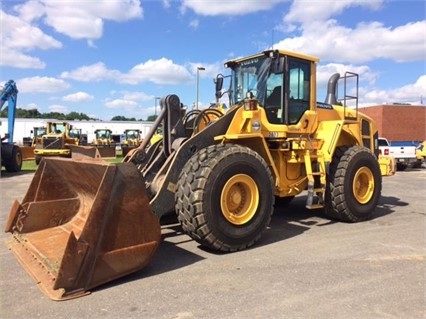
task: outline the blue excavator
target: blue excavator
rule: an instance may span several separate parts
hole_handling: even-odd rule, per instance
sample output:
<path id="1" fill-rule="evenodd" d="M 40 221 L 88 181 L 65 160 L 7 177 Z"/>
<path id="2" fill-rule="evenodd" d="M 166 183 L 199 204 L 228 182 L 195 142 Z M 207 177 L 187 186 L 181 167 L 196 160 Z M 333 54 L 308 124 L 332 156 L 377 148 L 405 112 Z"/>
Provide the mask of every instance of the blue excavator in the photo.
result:
<path id="1" fill-rule="evenodd" d="M 13 143 L 13 138 L 15 119 L 18 89 L 14 81 L 10 79 L 4 86 L 0 92 L 0 111 L 7 101 L 8 115 L 8 133 L 4 136 L 0 136 L 1 140 L 1 166 L 4 166 L 7 172 L 17 172 L 21 171 L 23 158 L 21 150 L 19 146 Z"/>

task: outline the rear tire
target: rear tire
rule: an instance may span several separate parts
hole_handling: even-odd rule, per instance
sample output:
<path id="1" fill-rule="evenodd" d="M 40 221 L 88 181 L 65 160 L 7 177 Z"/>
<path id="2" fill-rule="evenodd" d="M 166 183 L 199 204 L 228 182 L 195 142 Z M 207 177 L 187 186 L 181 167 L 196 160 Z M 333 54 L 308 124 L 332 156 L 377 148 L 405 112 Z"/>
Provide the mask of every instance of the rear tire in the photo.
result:
<path id="1" fill-rule="evenodd" d="M 408 165 L 404 163 L 397 163 L 397 170 L 399 171 L 403 171 L 407 169 Z"/>
<path id="2" fill-rule="evenodd" d="M 185 166 L 180 175 L 175 196 L 177 214 L 183 230 L 192 238 L 202 245 L 211 249 L 226 252 L 241 250 L 253 245 L 261 236 L 269 224 L 273 212 L 274 198 L 274 185 L 272 175 L 266 163 L 261 156 L 249 148 L 237 145 L 224 145 L 220 144 L 207 147 L 195 154 Z"/>
<path id="3" fill-rule="evenodd" d="M 382 182 L 380 168 L 376 158 L 369 149 L 363 147 L 355 146 L 349 147 L 345 146 L 336 148 L 334 156 L 329 168 L 329 172 L 327 176 L 327 185 L 325 199 L 325 214 L 332 218 L 347 222 L 357 222 L 366 220 L 370 218 L 374 212 L 381 194 Z"/>

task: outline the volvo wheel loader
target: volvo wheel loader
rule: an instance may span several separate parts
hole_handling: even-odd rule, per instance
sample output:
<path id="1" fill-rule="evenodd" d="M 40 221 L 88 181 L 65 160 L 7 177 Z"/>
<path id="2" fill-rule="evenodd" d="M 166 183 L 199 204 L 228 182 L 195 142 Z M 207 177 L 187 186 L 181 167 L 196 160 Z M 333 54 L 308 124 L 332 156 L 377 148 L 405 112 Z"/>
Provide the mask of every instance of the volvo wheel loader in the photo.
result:
<path id="1" fill-rule="evenodd" d="M 89 156 L 95 157 L 95 152 L 97 157 L 99 156 L 95 147 L 85 147 L 81 146 L 83 144 L 83 136 L 81 129 L 75 128 L 67 122 L 46 122 L 46 131 L 44 135 L 36 140 L 34 151 L 35 162 L 38 166 L 42 158 L 53 157 L 62 157 L 69 158 L 75 156 L 74 151 L 77 157 L 83 156 Z"/>
<path id="2" fill-rule="evenodd" d="M 122 155 L 125 156 L 133 149 L 137 148 L 140 144 L 142 141 L 141 134 L 142 134 L 141 130 L 137 129 L 126 129 L 124 132 L 124 138 L 121 143 Z"/>
<path id="3" fill-rule="evenodd" d="M 112 164 L 98 160 L 46 159 L 41 162 L 22 202 L 14 201 L 5 230 L 11 233 L 10 248 L 45 293 L 53 299 L 60 300 L 82 296 L 97 286 L 143 268 L 154 255 L 161 238 L 160 217 L 175 212 L 182 228 L 190 237 L 209 249 L 224 252 L 235 252 L 254 245 L 261 237 L 270 222 L 276 201 L 288 202 L 304 191 L 306 195 L 306 208 L 320 209 L 330 218 L 347 222 L 359 222 L 369 219 L 373 214 L 381 193 L 382 175 L 393 175 L 395 167 L 393 159 L 379 155 L 377 127 L 373 120 L 357 111 L 357 95 L 358 75 L 351 73 L 342 76 L 335 74 L 329 79 L 327 100 L 323 104 L 316 101 L 316 57 L 286 51 L 269 50 L 255 55 L 227 62 L 225 66 L 231 70 L 230 78 L 218 75 L 215 82 L 217 101 L 227 92 L 230 108 L 215 107 L 186 113 L 177 94 L 161 98 L 161 112 L 141 144 L 125 156 L 122 163 Z M 351 79 L 356 81 L 355 92 L 344 87 L 342 100 L 337 95 L 339 79 L 345 84 Z M 161 126 L 163 138 L 151 143 L 152 138 Z M 224 80 L 230 80 L 229 90 L 223 89 Z"/>
<path id="4" fill-rule="evenodd" d="M 109 158 L 113 158 L 116 157 L 116 144 L 112 137 L 113 136 L 112 131 L 113 130 L 107 129 L 98 129 L 94 131 L 95 135 L 95 138 L 89 146 L 93 146 L 93 147 L 97 148 L 98 151 L 101 157 Z"/>

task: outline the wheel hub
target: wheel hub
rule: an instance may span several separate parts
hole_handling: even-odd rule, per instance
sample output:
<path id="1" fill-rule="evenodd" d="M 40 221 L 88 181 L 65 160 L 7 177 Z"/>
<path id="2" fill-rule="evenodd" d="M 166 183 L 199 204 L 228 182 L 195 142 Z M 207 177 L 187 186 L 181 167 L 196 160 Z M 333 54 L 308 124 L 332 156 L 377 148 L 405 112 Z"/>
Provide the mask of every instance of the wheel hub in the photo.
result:
<path id="1" fill-rule="evenodd" d="M 374 177 L 371 171 L 368 167 L 361 167 L 356 173 L 354 177 L 353 184 L 353 193 L 356 199 L 359 203 L 364 204 L 368 203 L 371 199 L 373 195 L 375 186 L 374 181 Z"/>
<path id="2" fill-rule="evenodd" d="M 259 203 L 259 190 L 254 180 L 249 176 L 245 174 L 239 174 L 230 178 L 225 185 L 221 193 L 221 207 L 223 215 L 230 223 L 237 225 L 242 225 L 250 221 L 255 214 Z"/>

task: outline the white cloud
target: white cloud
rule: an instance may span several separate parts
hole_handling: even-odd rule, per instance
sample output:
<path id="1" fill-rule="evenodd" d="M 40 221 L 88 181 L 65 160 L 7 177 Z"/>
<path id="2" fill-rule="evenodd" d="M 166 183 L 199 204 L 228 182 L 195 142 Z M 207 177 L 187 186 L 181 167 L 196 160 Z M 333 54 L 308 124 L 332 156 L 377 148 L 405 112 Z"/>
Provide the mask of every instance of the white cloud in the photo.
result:
<path id="1" fill-rule="evenodd" d="M 50 112 L 56 112 L 65 114 L 69 113 L 69 112 L 66 106 L 60 105 L 51 105 L 48 107 Z"/>
<path id="2" fill-rule="evenodd" d="M 370 102 L 370 104 L 393 103 L 395 102 L 400 103 L 405 103 L 420 104 L 421 99 L 425 100 L 426 96 L 426 75 L 422 75 L 417 79 L 415 83 L 409 84 L 399 88 L 392 88 L 387 90 L 381 89 L 375 89 L 363 88 L 362 91 L 364 94 L 364 98 Z"/>
<path id="3" fill-rule="evenodd" d="M 84 82 L 97 82 L 107 80 L 111 80 L 127 84 L 138 84 L 144 82 L 152 82 L 158 84 L 179 84 L 193 82 L 193 77 L 184 66 L 176 64 L 171 60 L 164 58 L 157 60 L 149 60 L 144 63 L 139 64 L 135 66 L 127 73 L 121 73 L 120 71 L 108 69 L 104 63 L 100 62 L 87 66 L 83 66 L 71 71 L 68 71 L 61 73 L 60 77 L 66 79 L 71 79 Z"/>
<path id="4" fill-rule="evenodd" d="M 292 23 L 296 22 L 305 24 L 309 24 L 314 21 L 323 21 L 341 13 L 346 9 L 357 6 L 364 7 L 371 10 L 378 10 L 383 4 L 384 0 L 375 0 L 363 1 L 355 0 L 333 1 L 316 1 L 294 0 L 291 5 L 289 12 L 285 15 L 284 20 L 285 23 Z"/>
<path id="5" fill-rule="evenodd" d="M 28 103 L 30 104 L 23 105 L 19 105 L 19 108 L 27 110 L 30 110 L 37 109 L 39 112 L 40 110 L 41 109 L 39 105 L 35 103 Z M 19 100 L 18 101 L 19 103 Z"/>
<path id="6" fill-rule="evenodd" d="M 83 66 L 71 71 L 62 72 L 60 76 L 62 78 L 85 82 L 97 82 L 105 80 L 109 80 L 114 79 L 120 76 L 120 72 L 117 70 L 110 70 L 106 67 L 104 63 L 100 62 L 87 66 Z"/>
<path id="7" fill-rule="evenodd" d="M 366 65 L 360 65 L 360 66 L 349 64 L 344 64 L 331 63 L 324 65 L 319 65 L 317 68 L 317 87 L 321 88 L 325 88 L 331 75 L 335 73 L 339 73 L 343 77 L 347 71 L 359 74 L 361 79 L 371 85 L 375 84 L 378 78 L 378 74 L 370 69 L 370 67 Z"/>
<path id="8" fill-rule="evenodd" d="M 164 0 L 162 1 L 163 7 L 167 9 L 171 7 L 170 0 Z"/>
<path id="9" fill-rule="evenodd" d="M 147 95 L 146 93 L 140 92 L 124 92 L 123 97 L 124 100 L 127 100 L 137 102 L 154 101 L 155 97 L 151 95 Z"/>
<path id="10" fill-rule="evenodd" d="M 139 64 L 135 66 L 126 74 L 122 74 L 120 81 L 121 83 L 136 84 L 142 82 L 150 81 L 157 84 L 176 84 L 189 83 L 193 79 L 191 75 L 185 67 L 176 64 L 171 60 L 164 58 L 156 60 L 149 60 L 144 63 Z"/>
<path id="11" fill-rule="evenodd" d="M 116 99 L 114 100 L 109 100 L 105 101 L 105 105 L 107 108 L 116 109 L 120 109 L 131 110 L 137 107 L 138 105 L 136 102 L 128 100 L 122 99 Z"/>
<path id="12" fill-rule="evenodd" d="M 208 16 L 227 15 L 243 15 L 260 11 L 265 11 L 270 9 L 279 3 L 288 2 L 288 0 L 268 0 L 256 1 L 238 0 L 228 1 L 206 0 L 202 1 L 198 0 L 183 0 L 181 7 L 181 12 L 184 13 L 189 9 L 194 11 L 197 14 Z"/>
<path id="13" fill-rule="evenodd" d="M 312 24 L 306 27 L 301 37 L 287 38 L 274 45 L 274 48 L 285 48 L 291 50 L 302 52 L 306 52 L 321 57 L 321 60 L 341 62 L 363 63 L 380 58 L 392 59 L 398 62 L 407 61 L 424 60 L 424 54 L 426 47 L 424 39 L 426 36 L 426 21 L 412 23 L 392 29 L 384 26 L 380 23 L 376 22 L 358 25 L 356 29 L 351 29 L 338 25 L 335 20 L 328 20 L 327 22 Z"/>
<path id="14" fill-rule="evenodd" d="M 58 32 L 75 39 L 97 39 L 101 37 L 103 33 L 103 20 L 110 20 L 120 22 L 143 17 L 143 11 L 139 0 L 107 0 L 66 2 L 54 0 L 32 0 L 20 5 L 15 6 L 15 10 L 27 21 L 34 21 L 43 18 L 42 22 L 53 28 Z"/>
<path id="15" fill-rule="evenodd" d="M 57 49 L 62 47 L 62 43 L 50 36 L 45 34 L 41 29 L 28 23 L 25 19 L 10 15 L 0 9 L 2 33 L 0 33 L 0 37 L 2 56 L 0 60 L 0 65 L 9 66 L 19 68 L 26 68 L 41 69 L 45 68 L 45 62 L 36 57 L 30 55 L 29 51 L 36 49 L 46 50 L 51 49 Z"/>
<path id="16" fill-rule="evenodd" d="M 50 77 L 43 77 L 35 76 L 37 77 L 25 78 L 16 81 L 17 87 L 20 93 L 51 93 L 64 91 L 71 86 L 63 80 Z"/>
<path id="17" fill-rule="evenodd" d="M 43 69 L 46 67 L 46 63 L 40 59 L 10 48 L 4 48 L 3 46 L 4 51 L 2 52 L 2 56 L 0 60 L 0 65 L 18 68 L 25 69 Z"/>
<path id="18" fill-rule="evenodd" d="M 94 97 L 88 93 L 79 91 L 75 93 L 67 95 L 63 97 L 62 98 L 63 101 L 72 102 L 83 102 L 90 101 L 94 100 Z"/>
<path id="19" fill-rule="evenodd" d="M 199 24 L 199 20 L 197 19 L 193 19 L 195 20 L 191 20 L 189 23 L 189 27 L 196 30 L 197 28 L 198 30 Z"/>
<path id="20" fill-rule="evenodd" d="M 369 9 L 375 10 L 381 7 L 383 1 L 362 1 L 352 0 L 350 1 L 329 1 L 325 6 L 323 2 L 312 2 L 308 7 L 305 1 L 294 1 L 289 12 L 283 19 L 284 24 L 277 28 L 283 30 L 295 30 L 300 30 L 300 35 L 286 38 L 274 45 L 274 48 L 282 48 L 312 54 L 320 57 L 322 61 L 331 61 L 343 63 L 364 63 L 380 58 L 393 60 L 398 62 L 415 61 L 421 61 L 425 58 L 424 53 L 426 49 L 426 20 L 418 21 L 395 27 L 387 26 L 380 22 L 362 22 L 353 28 L 346 27 L 336 20 L 329 18 L 353 6 L 363 6 Z M 310 18 L 315 15 L 315 19 Z"/>
<path id="21" fill-rule="evenodd" d="M 2 31 L 0 35 L 0 41 L 2 45 L 2 57 L 0 61 L 0 65 L 27 69 L 42 69 L 46 68 L 46 63 L 39 58 L 31 55 L 29 51 L 36 49 L 48 50 L 62 48 L 62 43 L 51 36 L 42 31 L 42 27 L 46 25 L 51 27 L 57 32 L 74 39 L 86 39 L 89 47 L 96 47 L 93 41 L 102 37 L 104 26 L 104 20 L 109 20 L 120 22 L 143 17 L 143 11 L 140 0 L 108 0 L 67 2 L 54 0 L 30 0 L 20 4 L 13 6 L 15 16 L 0 10 Z"/>

